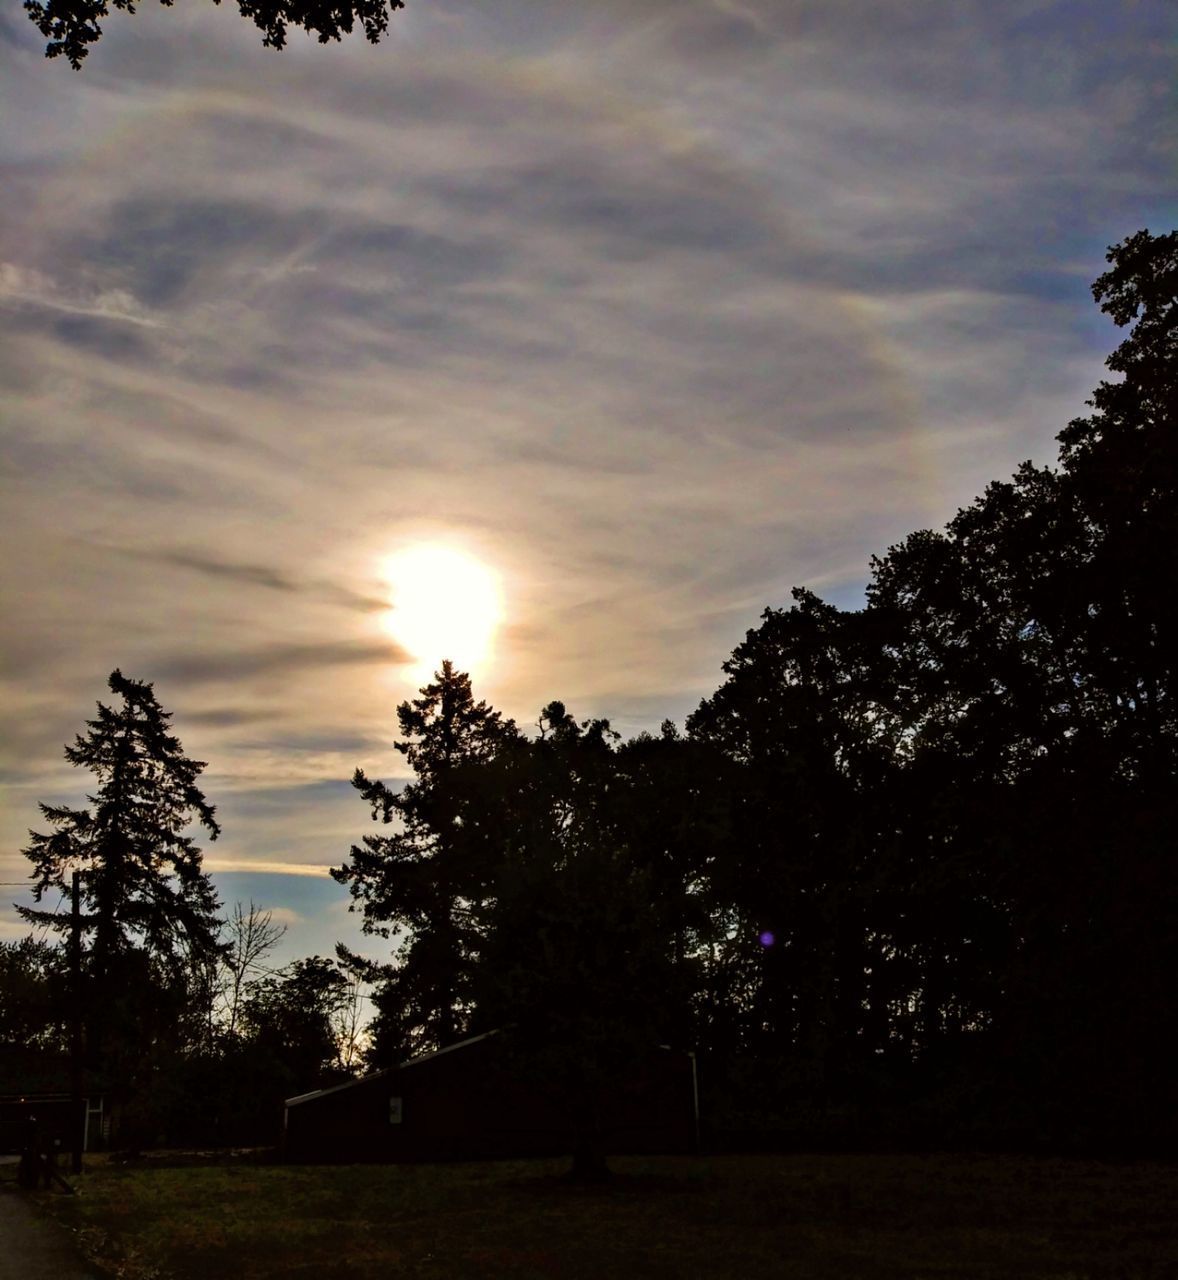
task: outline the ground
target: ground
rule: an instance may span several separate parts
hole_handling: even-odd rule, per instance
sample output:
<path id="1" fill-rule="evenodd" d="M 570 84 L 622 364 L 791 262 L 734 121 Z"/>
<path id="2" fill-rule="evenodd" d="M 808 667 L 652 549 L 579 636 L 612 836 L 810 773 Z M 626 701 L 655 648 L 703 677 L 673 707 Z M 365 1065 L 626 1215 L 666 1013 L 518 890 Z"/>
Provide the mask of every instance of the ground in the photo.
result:
<path id="1" fill-rule="evenodd" d="M 0 1156 L 0 1280 L 98 1280 L 95 1271 L 81 1259 L 75 1241 L 16 1189 L 15 1176 L 17 1157 Z"/>
<path id="2" fill-rule="evenodd" d="M 75 1198 L 42 1195 L 40 1209 L 54 1213 L 112 1273 L 134 1280 L 143 1277 L 341 1280 L 405 1277 L 730 1278 L 923 1277 L 1030 1277 L 1055 1280 L 1178 1276 L 1178 1168 L 1160 1163 L 1112 1163 L 1013 1156 L 839 1154 L 614 1160 L 616 1179 L 607 1188 L 577 1188 L 562 1180 L 563 1163 L 539 1161 L 444 1165 L 308 1167 L 240 1163 L 168 1167 L 123 1167 L 94 1161 Z"/>

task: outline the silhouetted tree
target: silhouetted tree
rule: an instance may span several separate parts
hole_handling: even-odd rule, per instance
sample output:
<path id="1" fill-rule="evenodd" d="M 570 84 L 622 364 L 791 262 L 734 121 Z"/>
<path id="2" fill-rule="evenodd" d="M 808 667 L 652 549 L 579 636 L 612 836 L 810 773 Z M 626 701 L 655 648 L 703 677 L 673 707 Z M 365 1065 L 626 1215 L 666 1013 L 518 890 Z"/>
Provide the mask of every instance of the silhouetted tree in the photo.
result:
<path id="1" fill-rule="evenodd" d="M 904 1016 L 896 1021 L 900 1038 L 917 1057 L 957 1030 L 989 1026 L 1000 998 L 1009 1003 L 1011 966 L 1027 942 L 1028 901 L 1044 888 L 1062 907 L 1067 884 L 1079 885 L 1063 868 L 1080 850 L 1065 854 L 1060 838 L 1083 784 L 1069 763 L 1103 694 L 1097 685 L 1077 679 L 1077 640 L 1084 608 L 1078 582 L 1089 539 L 1082 520 L 1062 497 L 1056 473 L 1026 464 L 1009 483 L 995 483 L 940 534 L 917 533 L 873 563 L 870 606 L 890 621 L 893 636 L 881 674 L 881 689 L 905 727 L 906 761 L 892 794 L 899 800 L 893 887 L 909 899 L 893 903 L 889 942 L 907 971 Z"/>
<path id="2" fill-rule="evenodd" d="M 512 820 L 503 827 L 504 846 L 496 886 L 485 913 L 487 925 L 478 987 L 479 1013 L 487 1025 L 500 1026 L 517 1071 L 566 1110 L 574 1138 L 573 1176 L 587 1181 L 607 1176 L 604 1154 L 610 1098 L 626 1087 L 636 1068 L 666 1036 L 675 1014 L 673 943 L 666 929 L 677 895 L 661 903 L 653 893 L 653 873 L 637 859 L 628 831 L 628 795 L 618 770 L 616 735 L 604 719 L 577 723 L 561 702 L 552 702 L 540 713 L 540 738 L 499 761 L 500 789 L 511 798 Z"/>
<path id="3" fill-rule="evenodd" d="M 720 844 L 729 827 L 731 794 L 726 757 L 712 746 L 682 736 L 672 722 L 664 722 L 658 735 L 642 733 L 619 747 L 615 755 L 613 788 L 623 840 L 634 868 L 643 875 L 669 966 L 662 975 L 667 984 L 663 997 L 667 1036 L 678 1047 L 713 1045 L 731 1040 L 732 973 L 723 956 L 729 918 L 716 893 Z"/>
<path id="4" fill-rule="evenodd" d="M 1113 267 L 1093 284 L 1094 297 L 1119 326 L 1133 325 L 1131 333 L 1106 362 L 1121 379 L 1099 384 L 1090 403 L 1095 413 L 1072 421 L 1061 434 L 1062 484 L 1068 500 L 1081 511 L 1093 538 L 1084 581 L 1085 642 L 1088 669 L 1106 688 L 1119 746 L 1134 774 L 1159 778 L 1174 768 L 1178 724 L 1174 695 L 1178 663 L 1178 600 L 1161 584 L 1172 583 L 1178 566 L 1178 231 L 1155 237 L 1143 229 L 1107 252 Z"/>
<path id="5" fill-rule="evenodd" d="M 88 941 L 85 960 L 88 1052 L 101 1060 L 113 1052 L 142 1062 L 154 1041 L 174 1043 L 206 1021 L 188 997 L 218 952 L 217 898 L 189 828 L 198 822 L 214 840 L 219 833 L 213 810 L 196 784 L 205 764 L 186 758 L 149 683 L 130 680 L 116 670 L 109 679 L 110 689 L 122 702 L 117 708 L 98 703 L 98 715 L 64 752 L 69 763 L 93 772 L 99 784 L 88 808 L 40 805 L 51 832 L 31 832 L 25 855 L 33 865 L 34 897 L 39 904 L 48 892 L 68 896 L 70 872 L 80 870 L 83 927 Z M 70 926 L 69 912 L 17 907 L 23 919 L 65 935 Z"/>
<path id="6" fill-rule="evenodd" d="M 403 0 L 346 0 L 334 3 L 330 0 L 236 0 L 242 16 L 250 18 L 264 34 L 263 45 L 279 49 L 285 46 L 288 27 L 300 27 L 323 43 L 340 39 L 358 24 L 369 41 L 376 44 L 387 29 L 390 14 L 404 7 Z M 91 45 L 102 36 L 101 20 L 109 16 L 110 6 L 131 13 L 136 9 L 134 0 L 61 0 L 25 0 L 24 7 L 42 35 L 47 38 L 46 57 L 64 56 L 75 69 L 79 68 Z"/>
<path id="7" fill-rule="evenodd" d="M 1116 1131 L 1148 1133 L 1174 1108 L 1175 1091 L 1162 1046 L 1178 1033 L 1167 976 L 1178 962 L 1178 890 L 1172 848 L 1178 788 L 1178 609 L 1172 588 L 1178 562 L 1178 233 L 1156 236 L 1142 230 L 1108 250 L 1109 269 L 1092 287 L 1100 308 L 1130 332 L 1106 363 L 1120 379 L 1101 383 L 1091 397 L 1092 415 L 1075 420 L 1060 434 L 1062 505 L 1079 513 L 1087 535 L 1083 556 L 1069 583 L 1070 614 L 1075 620 L 1071 685 L 1087 694 L 1070 728 L 1055 788 L 1056 822 L 1040 821 L 1032 830 L 1053 860 L 1043 867 L 1025 904 L 1031 922 L 1027 977 L 1009 1011 L 1011 1041 L 1035 1050 L 1034 1069 L 1051 1082 L 1066 1062 L 1073 1064 L 1064 1097 L 1074 1113 L 1090 1109 Z"/>
<path id="8" fill-rule="evenodd" d="M 885 676 L 910 738 L 912 790 L 925 798 L 910 830 L 928 845 L 940 887 L 957 884 L 958 910 L 937 913 L 943 923 L 961 915 L 961 945 L 951 947 L 934 920 L 908 915 L 909 947 L 937 957 L 973 953 L 948 986 L 960 1006 L 988 1002 L 991 1048 L 993 1077 L 1023 1132 L 1099 1131 L 1144 1134 L 1171 1087 L 1164 1084 L 1160 1046 L 1175 1029 L 1163 987 L 1175 961 L 1173 861 L 1162 852 L 1173 824 L 1178 725 L 1174 710 L 1176 630 L 1173 592 L 1164 587 L 1178 570 L 1178 503 L 1174 415 L 1178 238 L 1140 232 L 1108 251 L 1113 268 L 1094 284 L 1094 297 L 1118 324 L 1135 327 L 1107 363 L 1122 379 L 1097 387 L 1091 417 L 1074 420 L 1061 434 L 1061 470 L 1023 466 L 1010 482 L 994 484 L 940 534 L 918 533 L 875 563 L 870 605 L 892 617 L 898 630 Z"/>
<path id="9" fill-rule="evenodd" d="M 276 970 L 259 965 L 254 959 L 239 989 L 236 1021 L 231 1034 L 223 1023 L 212 1041 L 175 1056 L 124 1109 L 124 1140 L 168 1144 L 237 1145 L 277 1144 L 281 1138 L 284 1098 L 336 1082 L 350 1075 L 338 1033 L 338 1021 L 351 1001 L 351 983 L 331 960 L 311 956 Z M 266 915 L 255 910 L 256 924 Z"/>
<path id="10" fill-rule="evenodd" d="M 224 972 L 219 991 L 220 1014 L 226 1034 L 232 1036 L 236 1033 L 238 1017 L 243 999 L 248 993 L 251 984 L 260 980 L 262 972 L 258 964 L 278 943 L 286 932 L 286 926 L 274 923 L 272 911 L 256 906 L 251 898 L 247 907 L 238 901 L 223 928 L 222 936 L 225 949 L 222 964 Z"/>
<path id="11" fill-rule="evenodd" d="M 0 1049 L 27 1049 L 65 1051 L 68 1042 L 67 969 L 64 951 L 30 934 L 16 942 L 0 942 Z"/>
<path id="12" fill-rule="evenodd" d="M 373 818 L 400 828 L 391 834 L 366 836 L 360 845 L 351 847 L 350 861 L 330 874 L 348 890 L 363 914 L 363 931 L 394 940 L 395 962 L 380 971 L 374 998 L 373 1052 L 391 1061 L 453 1042 L 468 1028 L 473 975 L 479 943 L 479 906 L 492 890 L 499 845 L 490 821 L 497 807 L 487 802 L 482 766 L 520 739 L 515 724 L 472 696 L 470 678 L 445 662 L 432 683 L 422 689 L 420 698 L 400 704 L 397 714 L 402 740 L 395 745 L 416 775 L 397 792 L 357 770 L 352 782 L 371 808 Z"/>
<path id="13" fill-rule="evenodd" d="M 365 974 L 346 964 L 340 963 L 340 970 L 344 980 L 344 985 L 332 1015 L 332 1031 L 338 1067 L 343 1072 L 351 1073 L 357 1070 L 365 1060 L 369 1036 L 366 1023 L 365 1004 L 368 999 L 364 989 L 366 983 Z"/>
<path id="14" fill-rule="evenodd" d="M 1174 861 L 1162 852 L 1175 819 L 1178 730 L 1174 693 L 1178 630 L 1172 581 L 1178 573 L 1176 383 L 1178 238 L 1140 232 L 1108 251 L 1112 268 L 1093 287 L 1103 309 L 1133 331 L 1108 362 L 1121 379 L 1098 387 L 1090 415 L 1062 432 L 1060 469 L 1024 464 L 1010 481 L 993 484 L 941 532 L 918 531 L 873 562 L 866 609 L 844 613 L 801 591 L 789 611 L 770 610 L 725 666 L 727 681 L 688 721 L 690 739 L 721 753 L 727 799 L 705 881 L 713 920 L 727 923 L 715 971 L 732 975 L 730 1037 L 819 1104 L 889 1076 L 928 1108 L 938 1090 L 986 1102 L 955 1121 L 1027 1136 L 1072 1132 L 1145 1134 L 1173 1099 L 1160 1047 L 1176 1029 L 1164 987 L 1178 957 Z"/>
<path id="15" fill-rule="evenodd" d="M 820 1100 L 826 1095 L 830 1075 L 846 1067 L 848 1055 L 862 1049 L 862 1021 L 869 1000 L 868 973 L 873 970 L 870 942 L 878 868 L 875 859 L 880 796 L 895 766 L 900 727 L 871 685 L 880 640 L 873 615 L 844 613 L 804 591 L 794 591 L 796 605 L 788 611 L 769 611 L 724 666 L 728 681 L 687 721 L 691 737 L 723 752 L 731 760 L 729 826 L 715 876 L 717 894 L 732 905 L 735 931 L 730 944 L 736 954 L 758 957 L 756 982 L 746 999 L 748 1047 L 781 1057 L 784 1070 L 807 1082 Z"/>
<path id="16" fill-rule="evenodd" d="M 341 1075 L 335 1020 L 350 998 L 348 979 L 330 959 L 314 956 L 293 963 L 252 983 L 241 1004 L 240 1019 L 247 1045 L 272 1059 L 282 1080 L 299 1092 L 332 1082 Z"/>

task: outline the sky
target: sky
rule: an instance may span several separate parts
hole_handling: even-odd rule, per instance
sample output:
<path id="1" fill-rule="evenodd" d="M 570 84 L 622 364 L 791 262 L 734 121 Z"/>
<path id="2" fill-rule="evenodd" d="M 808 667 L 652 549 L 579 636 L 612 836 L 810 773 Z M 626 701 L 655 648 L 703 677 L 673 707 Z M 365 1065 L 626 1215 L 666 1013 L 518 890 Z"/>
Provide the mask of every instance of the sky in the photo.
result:
<path id="1" fill-rule="evenodd" d="M 115 669 L 154 683 L 225 830 L 205 856 L 225 904 L 253 898 L 289 927 L 277 960 L 361 941 L 344 891 L 325 874 L 371 826 L 348 780 L 357 766 L 394 784 L 403 775 L 394 708 L 420 685 L 425 657 L 400 641 L 389 558 L 427 543 L 485 565 L 503 615 L 475 675 L 475 692 L 527 727 L 551 698 L 630 733 L 684 717 L 722 681 L 721 663 L 765 609 L 804 585 L 845 608 L 860 604 L 870 558 L 917 528 L 935 527 L 1022 461 L 1051 462 L 1058 429 L 1081 412 L 1118 337 L 1090 300 L 1108 246 L 1141 227 L 1174 227 L 1177 13 L 1170 0 L 802 0 L 408 0 L 381 44 L 319 45 L 296 31 L 277 53 L 228 0 L 114 14 L 80 72 L 42 56 L 43 40 L 12 0 L 0 8 L 0 645 L 0 881 L 22 880 L 38 802 L 77 803 L 88 783 L 61 759 Z M 0 891 L 0 939 L 23 934 L 10 888 Z M 451 588 L 453 626 L 474 596 Z"/>

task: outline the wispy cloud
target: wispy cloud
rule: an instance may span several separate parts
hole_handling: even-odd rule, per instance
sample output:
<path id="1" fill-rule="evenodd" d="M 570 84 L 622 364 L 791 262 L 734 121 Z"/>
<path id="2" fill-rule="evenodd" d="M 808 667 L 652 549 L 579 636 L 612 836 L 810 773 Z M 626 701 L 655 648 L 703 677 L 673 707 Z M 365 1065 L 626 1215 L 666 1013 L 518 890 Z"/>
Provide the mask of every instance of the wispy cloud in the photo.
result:
<path id="1" fill-rule="evenodd" d="M 254 855 L 233 857 L 206 853 L 203 859 L 204 868 L 211 872 L 248 872 L 252 874 L 328 878 L 331 866 L 275 860 Z M 281 908 L 271 908 L 276 922 L 289 924 L 299 922 L 297 913 Z"/>
<path id="2" fill-rule="evenodd" d="M 352 591 L 336 583 L 301 579 L 267 565 L 219 559 L 198 551 L 182 549 L 141 550 L 130 548 L 118 548 L 122 553 L 157 564 L 185 569 L 216 579 L 292 593 L 309 592 L 345 607 L 364 613 L 378 612 L 389 608 L 389 601 Z"/>
<path id="3" fill-rule="evenodd" d="M 389 775 L 395 704 L 410 693 L 407 659 L 379 631 L 381 557 L 410 539 L 447 539 L 502 571 L 510 616 L 482 692 L 527 724 L 550 696 L 636 726 L 689 707 L 760 612 L 802 582 L 851 600 L 873 552 L 952 510 L 1025 457 L 1051 458 L 1053 437 L 1097 379 L 1110 337 L 1086 293 L 1107 244 L 1160 214 L 1171 192 L 1165 98 L 1175 80 L 1168 5 L 1010 1 L 973 5 L 674 0 L 476 4 L 439 0 L 400 13 L 386 44 L 265 51 L 235 13 L 166 10 L 116 16 L 79 77 L 42 61 L 33 29 L 4 45 L 0 117 L 17 122 L 0 149 L 0 376 L 6 388 L 2 468 L 5 694 L 14 711 L 8 767 L 26 780 L 58 778 L 61 744 L 116 666 L 151 679 L 244 829 L 243 860 L 304 840 L 292 858 L 322 861 L 352 838 L 346 801 L 305 797 L 314 818 L 248 809 L 250 791 L 346 778 L 355 763 Z"/>
<path id="4" fill-rule="evenodd" d="M 161 659 L 156 666 L 160 678 L 183 683 L 227 682 L 285 674 L 294 671 L 322 668 L 376 665 L 387 667 L 391 662 L 406 663 L 414 660 L 392 643 L 364 643 L 355 641 L 308 643 L 281 643 L 263 647 L 215 650 L 188 653 L 180 652 Z"/>
<path id="5" fill-rule="evenodd" d="M 206 726 L 216 729 L 234 729 L 251 726 L 272 721 L 275 717 L 273 710 L 242 708 L 227 706 L 185 711 L 185 723 L 201 726 Z"/>
<path id="6" fill-rule="evenodd" d="M 0 305 L 15 306 L 19 305 L 77 316 L 155 328 L 160 322 L 130 293 L 123 289 L 76 289 L 61 285 L 41 271 L 9 262 L 0 261 Z"/>

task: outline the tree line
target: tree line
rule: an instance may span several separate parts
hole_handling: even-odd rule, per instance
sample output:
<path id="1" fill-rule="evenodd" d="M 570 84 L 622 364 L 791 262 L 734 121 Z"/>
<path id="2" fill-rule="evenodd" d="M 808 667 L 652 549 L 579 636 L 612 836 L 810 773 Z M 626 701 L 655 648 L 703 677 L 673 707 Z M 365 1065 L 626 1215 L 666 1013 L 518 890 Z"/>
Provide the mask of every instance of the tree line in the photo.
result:
<path id="1" fill-rule="evenodd" d="M 469 678 L 449 665 L 398 712 L 401 751 L 414 779 L 397 789 L 357 771 L 353 783 L 375 824 L 331 874 L 348 891 L 368 933 L 389 939 L 389 960 L 374 964 L 342 948 L 316 972 L 370 983 L 374 1011 L 362 1054 L 375 1067 L 497 1027 L 539 1087 L 558 1090 L 592 1118 L 641 1046 L 666 1042 L 699 1050 L 707 1125 L 718 1143 L 910 1141 L 1075 1145 L 1146 1144 L 1174 1137 L 1176 1089 L 1164 1047 L 1178 1038 L 1170 986 L 1178 957 L 1175 862 L 1178 525 L 1176 495 L 1178 236 L 1139 232 L 1109 250 L 1110 269 L 1092 286 L 1096 301 L 1127 333 L 1083 416 L 1062 430 L 1057 467 L 1021 466 L 937 531 L 920 530 L 872 560 L 864 607 L 842 610 L 799 588 L 788 608 L 769 608 L 723 666 L 724 682 L 685 722 L 623 741 L 605 719 L 580 720 L 554 700 L 529 732 L 475 697 Z M 69 758 L 110 772 L 112 793 L 85 813 L 45 808 L 53 832 L 29 845 L 39 894 L 62 887 L 70 859 L 86 865 L 89 981 L 152 967 L 164 1003 L 216 952 L 211 892 L 181 831 L 192 816 L 216 833 L 191 771 L 177 770 L 159 804 L 116 777 L 119 734 L 101 718 Z M 132 814 L 143 838 L 113 824 L 112 813 Z"/>

